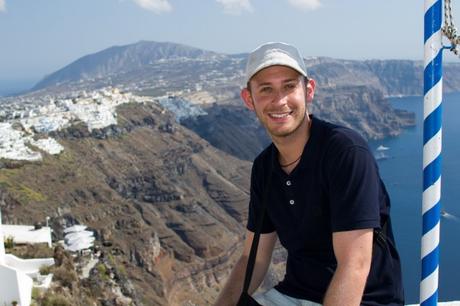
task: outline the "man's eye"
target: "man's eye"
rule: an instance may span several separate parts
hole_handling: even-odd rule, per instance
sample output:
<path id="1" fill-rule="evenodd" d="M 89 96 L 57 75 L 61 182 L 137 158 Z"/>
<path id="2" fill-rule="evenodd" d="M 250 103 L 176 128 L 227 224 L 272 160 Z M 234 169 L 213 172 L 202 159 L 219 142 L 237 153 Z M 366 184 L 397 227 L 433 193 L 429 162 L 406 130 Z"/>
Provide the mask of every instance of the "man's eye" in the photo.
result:
<path id="1" fill-rule="evenodd" d="M 260 90 L 260 92 L 264 93 L 268 93 L 271 92 L 271 88 L 269 87 L 262 87 Z"/>
<path id="2" fill-rule="evenodd" d="M 289 89 L 287 90 L 294 89 L 296 86 L 296 84 L 292 83 L 289 83 L 285 85 L 285 89 Z"/>

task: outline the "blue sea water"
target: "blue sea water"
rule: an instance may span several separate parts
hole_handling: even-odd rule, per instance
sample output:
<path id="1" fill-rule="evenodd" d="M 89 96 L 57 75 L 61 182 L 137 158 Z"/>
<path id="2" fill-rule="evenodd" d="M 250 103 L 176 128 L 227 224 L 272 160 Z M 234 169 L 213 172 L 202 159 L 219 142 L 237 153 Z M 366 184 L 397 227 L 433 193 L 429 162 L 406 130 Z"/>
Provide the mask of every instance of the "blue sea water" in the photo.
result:
<path id="1" fill-rule="evenodd" d="M 26 78 L 28 79 L 14 80 L 10 80 L 0 79 L 0 97 L 8 96 L 12 95 L 16 95 L 26 91 L 33 87 L 33 85 L 37 83 L 37 78 Z"/>
<path id="2" fill-rule="evenodd" d="M 390 158 L 378 160 L 381 175 L 386 185 L 392 201 L 392 209 L 391 213 L 396 240 L 402 259 L 404 283 L 407 303 L 419 303 L 419 287 L 421 271 L 420 250 L 422 226 L 421 208 L 422 204 L 422 171 L 423 117 L 423 97 L 391 98 L 391 102 L 394 107 L 411 111 L 416 114 L 416 126 L 405 130 L 400 136 L 377 141 L 370 141 L 371 148 L 375 150 L 381 145 L 390 148 L 384 152 Z M 441 206 L 449 214 L 441 219 L 440 256 L 439 289 L 439 301 L 460 300 L 460 133 L 460 93 L 444 94 L 443 105 L 443 133 Z"/>

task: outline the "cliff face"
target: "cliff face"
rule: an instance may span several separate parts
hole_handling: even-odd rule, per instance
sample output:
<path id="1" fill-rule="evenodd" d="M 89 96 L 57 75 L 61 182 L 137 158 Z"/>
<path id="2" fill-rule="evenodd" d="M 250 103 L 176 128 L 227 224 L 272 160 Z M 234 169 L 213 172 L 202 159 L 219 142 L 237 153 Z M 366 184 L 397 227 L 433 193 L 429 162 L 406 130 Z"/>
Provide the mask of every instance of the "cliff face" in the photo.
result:
<path id="1" fill-rule="evenodd" d="M 95 230 L 98 244 L 110 238 L 113 247 L 100 246 L 105 254 L 112 254 L 119 272 L 134 285 L 130 297 L 139 305 L 180 305 L 188 300 L 200 305 L 207 305 L 220 286 L 218 282 L 227 274 L 242 238 L 247 210 L 250 165 L 216 149 L 190 131 L 175 123 L 174 118 L 157 105 L 126 104 L 118 108 L 119 125 L 90 134 L 82 124 L 54 134 L 66 150 L 58 156 L 46 155 L 41 163 L 25 163 L 4 161 L 0 174 L 0 202 L 5 223 L 36 223 L 48 216 L 58 238 L 62 238 L 61 228 L 76 223 L 84 224 Z"/>
<path id="2" fill-rule="evenodd" d="M 319 88 L 315 102 L 312 105 L 311 111 L 319 117 L 338 124 L 350 127 L 358 131 L 367 139 L 380 139 L 386 137 L 399 135 L 403 128 L 413 125 L 415 121 L 414 115 L 405 111 L 393 109 L 390 104 L 381 91 L 372 87 L 363 86 L 348 86 L 334 86 L 330 88 Z"/>
<path id="3" fill-rule="evenodd" d="M 317 87 L 314 101 L 309 110 L 313 114 L 322 119 L 352 128 L 358 131 L 367 139 L 379 139 L 391 136 L 397 136 L 406 127 L 413 125 L 415 121 L 414 115 L 405 111 L 393 109 L 388 101 L 383 95 L 382 91 L 371 87 L 342 85 L 344 86 L 329 86 Z M 184 119 L 181 123 L 194 131 L 213 145 L 226 152 L 242 159 L 252 161 L 271 141 L 258 121 L 254 113 L 246 109 L 240 100 L 234 100 L 233 104 L 215 105 L 205 108 L 207 115 Z"/>
<path id="4" fill-rule="evenodd" d="M 325 86 L 363 86 L 375 88 L 382 92 L 384 96 L 423 95 L 423 64 L 421 61 L 401 60 L 368 60 L 364 61 L 332 59 L 333 58 L 317 58 L 306 60 L 306 64 L 310 74 L 318 83 L 320 87 Z M 443 68 L 443 88 L 445 92 L 456 92 L 460 91 L 460 64 L 456 63 L 444 63 Z"/>
<path id="5" fill-rule="evenodd" d="M 270 144 L 271 140 L 266 133 L 264 128 L 260 124 L 254 113 L 245 108 L 242 101 L 235 100 L 233 104 L 219 105 L 215 104 L 205 108 L 207 115 L 190 118 L 181 120 L 181 124 L 189 128 L 208 141 L 214 146 L 224 151 L 241 159 L 251 161 L 268 145 Z"/>

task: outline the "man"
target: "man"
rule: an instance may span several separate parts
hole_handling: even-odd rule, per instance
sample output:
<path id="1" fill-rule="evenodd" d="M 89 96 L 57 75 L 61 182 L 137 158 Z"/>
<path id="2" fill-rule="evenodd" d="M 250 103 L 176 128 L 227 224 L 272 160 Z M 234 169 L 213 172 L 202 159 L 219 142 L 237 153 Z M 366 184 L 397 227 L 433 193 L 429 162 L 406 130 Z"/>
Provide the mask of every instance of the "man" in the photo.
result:
<path id="1" fill-rule="evenodd" d="M 235 305 L 241 292 L 250 249 L 262 205 L 267 205 L 249 293 L 253 294 L 262 282 L 270 264 L 272 252 L 278 238 L 288 253 L 285 277 L 278 285 L 266 292 L 253 295 L 261 305 L 328 305 L 349 306 L 356 305 L 404 305 L 399 256 L 396 250 L 389 215 L 389 198 L 378 172 L 378 168 L 365 140 L 352 130 L 325 122 L 309 114 L 307 105 L 312 102 L 315 90 L 315 81 L 308 77 L 303 59 L 295 47 L 282 43 L 267 43 L 257 48 L 249 55 L 246 72 L 247 87 L 242 90 L 241 96 L 246 106 L 255 113 L 272 139 L 272 143 L 255 159 L 252 170 L 248 225 L 244 249 L 215 305 Z M 268 202 L 262 203 L 264 190 L 267 194 Z M 264 189 L 270 176 L 270 189 Z"/>

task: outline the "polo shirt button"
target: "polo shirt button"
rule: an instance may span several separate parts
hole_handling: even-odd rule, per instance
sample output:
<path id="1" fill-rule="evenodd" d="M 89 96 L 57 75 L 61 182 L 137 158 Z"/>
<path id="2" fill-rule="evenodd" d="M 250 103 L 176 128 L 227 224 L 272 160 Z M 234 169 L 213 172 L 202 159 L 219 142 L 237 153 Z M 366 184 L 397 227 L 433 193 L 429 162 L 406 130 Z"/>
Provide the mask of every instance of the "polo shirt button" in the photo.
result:
<path id="1" fill-rule="evenodd" d="M 289 204 L 294 205 L 295 203 L 295 201 L 294 200 L 290 200 L 289 203 Z"/>
<path id="2" fill-rule="evenodd" d="M 291 186 L 291 184 L 292 184 L 290 180 L 287 180 L 286 183 L 287 186 Z"/>

